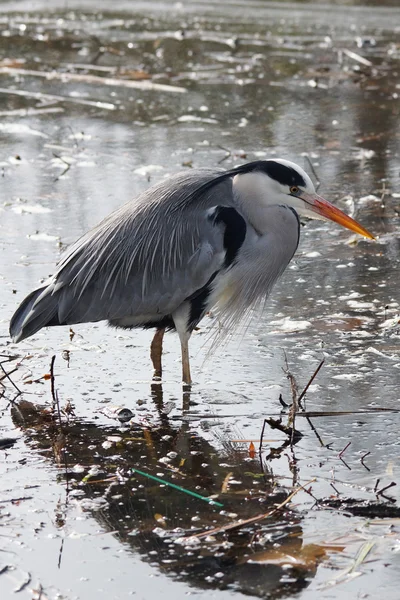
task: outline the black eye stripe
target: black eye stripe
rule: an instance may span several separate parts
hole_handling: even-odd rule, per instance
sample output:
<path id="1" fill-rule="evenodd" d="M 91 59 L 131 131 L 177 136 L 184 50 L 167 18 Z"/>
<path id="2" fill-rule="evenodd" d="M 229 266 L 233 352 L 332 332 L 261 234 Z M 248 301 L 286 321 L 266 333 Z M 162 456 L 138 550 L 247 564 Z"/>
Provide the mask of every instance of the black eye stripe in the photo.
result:
<path id="1" fill-rule="evenodd" d="M 244 172 L 258 171 L 263 172 L 273 179 L 277 181 L 281 184 L 290 187 L 294 186 L 297 187 L 306 187 L 306 182 L 300 173 L 297 172 L 294 168 L 284 165 L 273 160 L 266 160 L 264 161 L 256 161 L 243 166 L 241 169 L 239 166 L 238 170 L 242 170 Z"/>

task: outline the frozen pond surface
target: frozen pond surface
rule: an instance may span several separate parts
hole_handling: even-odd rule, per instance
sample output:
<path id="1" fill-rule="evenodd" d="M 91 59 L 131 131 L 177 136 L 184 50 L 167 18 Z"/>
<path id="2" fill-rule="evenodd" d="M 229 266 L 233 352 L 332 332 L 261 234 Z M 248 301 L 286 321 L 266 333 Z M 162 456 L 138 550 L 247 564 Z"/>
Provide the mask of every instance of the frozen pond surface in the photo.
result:
<path id="1" fill-rule="evenodd" d="M 400 221 L 399 112 L 400 11 L 396 2 L 368 3 L 370 7 L 277 2 L 185 2 L 173 4 L 117 2 L 0 3 L 0 159 L 2 194 L 0 205 L 0 354 L 19 358 L 3 365 L 23 394 L 23 402 L 51 406 L 49 363 L 55 354 L 55 381 L 62 407 L 70 401 L 75 410 L 60 442 L 58 430 L 24 403 L 19 412 L 8 405 L 15 391 L 9 380 L 2 379 L 0 437 L 18 439 L 10 449 L 2 450 L 0 507 L 2 599 L 21 586 L 26 597 L 79 599 L 175 597 L 223 598 L 244 595 L 279 598 L 398 598 L 400 535 L 399 485 L 387 489 L 388 500 L 375 493 L 400 478 L 399 414 L 380 409 L 400 409 L 399 278 Z M 208 353 L 214 322 L 211 315 L 202 322 L 191 343 L 194 384 L 190 397 L 181 394 L 178 338 L 166 335 L 164 385 L 152 387 L 148 332 L 120 332 L 99 324 L 45 330 L 16 346 L 8 338 L 8 322 L 19 301 L 53 270 L 60 251 L 111 211 L 159 179 L 184 168 L 235 164 L 270 156 L 286 157 L 314 170 L 321 183 L 320 193 L 357 219 L 379 237 L 376 242 L 365 241 L 332 224 L 306 222 L 297 254 L 263 311 L 215 353 Z M 295 421 L 304 437 L 290 450 L 281 432 L 265 427 L 263 454 L 264 473 L 247 440 L 259 440 L 264 417 L 280 415 L 279 395 L 290 404 L 291 391 L 285 370 L 285 356 L 301 391 L 323 358 L 326 362 L 307 393 L 307 410 L 324 414 L 311 419 L 325 445 L 321 445 L 303 416 Z M 311 495 L 300 491 L 288 506 L 254 526 L 187 543 L 189 533 L 270 511 L 300 484 L 313 480 Z M 128 472 L 135 467 L 208 497 L 216 494 L 223 509 Z M 136 426 L 120 426 L 111 407 L 127 406 L 135 415 Z M 375 503 L 367 512 L 345 510 L 344 498 Z"/>

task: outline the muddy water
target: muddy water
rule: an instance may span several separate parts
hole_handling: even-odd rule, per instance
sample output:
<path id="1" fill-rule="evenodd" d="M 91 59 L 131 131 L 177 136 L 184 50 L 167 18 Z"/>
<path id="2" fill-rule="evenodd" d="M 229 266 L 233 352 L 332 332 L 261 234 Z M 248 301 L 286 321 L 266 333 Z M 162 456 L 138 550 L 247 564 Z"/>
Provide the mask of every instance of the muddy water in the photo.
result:
<path id="1" fill-rule="evenodd" d="M 244 594 L 263 597 L 335 598 L 382 594 L 396 599 L 399 580 L 398 486 L 387 489 L 388 500 L 373 493 L 399 479 L 398 415 L 380 409 L 399 409 L 399 103 L 400 11 L 395 2 L 367 6 L 299 3 L 218 3 L 115 3 L 98 11 L 93 3 L 43 3 L 0 3 L 0 158 L 2 198 L 0 206 L 0 330 L 1 354 L 20 357 L 6 365 L 26 402 L 50 405 L 49 362 L 55 354 L 56 385 L 62 406 L 70 400 L 77 415 L 64 425 L 67 453 L 57 449 L 58 430 L 22 405 L 19 412 L 6 404 L 16 391 L 8 380 L 2 399 L 1 435 L 18 440 L 2 457 L 1 523 L 3 527 L 1 581 L 5 595 L 26 584 L 22 593 L 73 598 L 184 596 L 224 597 Z M 184 168 L 218 165 L 230 167 L 246 160 L 282 155 L 303 165 L 321 181 L 320 193 L 354 216 L 379 237 L 375 243 L 360 240 L 333 225 L 305 223 L 298 253 L 263 311 L 214 353 L 209 353 L 215 322 L 208 316 L 192 339 L 194 384 L 190 397 L 181 395 L 178 341 L 172 334 L 166 338 L 164 385 L 152 387 L 147 333 L 120 333 L 100 324 L 75 327 L 73 336 L 65 329 L 44 331 L 15 347 L 8 341 L 8 320 L 20 300 L 52 271 L 62 249 L 120 204 L 163 177 Z M 291 452 L 282 433 L 266 427 L 261 470 L 259 458 L 249 455 L 248 443 L 233 440 L 258 440 L 265 415 L 280 416 L 279 394 L 290 404 L 291 390 L 285 371 L 285 356 L 301 390 L 324 357 L 325 364 L 307 393 L 307 410 L 322 413 L 311 419 L 324 446 L 302 416 L 295 425 L 304 435 Z M 218 534 L 202 543 L 184 541 L 190 533 L 269 511 L 295 488 L 314 478 L 312 496 L 300 492 L 286 510 L 242 532 Z M 224 509 L 131 474 L 131 468 L 147 471 L 207 497 L 216 494 Z M 328 497 L 378 502 L 365 516 L 321 503 Z M 120 427 L 111 406 L 125 406 L 134 412 L 135 427 Z"/>

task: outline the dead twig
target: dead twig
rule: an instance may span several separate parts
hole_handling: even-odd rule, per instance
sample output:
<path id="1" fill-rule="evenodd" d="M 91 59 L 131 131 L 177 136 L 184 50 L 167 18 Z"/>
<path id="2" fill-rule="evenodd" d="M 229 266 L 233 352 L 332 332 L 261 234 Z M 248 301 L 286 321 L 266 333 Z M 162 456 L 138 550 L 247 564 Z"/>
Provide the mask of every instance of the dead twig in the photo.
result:
<path id="1" fill-rule="evenodd" d="M 55 387 L 54 365 L 56 357 L 54 354 L 51 359 L 50 370 L 51 392 L 53 404 L 52 408 L 53 416 L 56 410 L 57 411 L 58 423 L 58 434 L 53 443 L 53 449 L 57 462 L 61 464 L 61 457 L 63 462 L 66 485 L 65 505 L 65 513 L 66 515 L 69 501 L 69 494 L 70 490 L 69 488 L 68 465 L 66 451 L 66 437 L 63 430 L 61 410 L 58 393 Z M 63 554 L 65 537 L 63 538 L 60 545 L 58 560 L 58 568 L 60 568 Z"/>
<path id="2" fill-rule="evenodd" d="M 310 386 L 316 377 L 323 365 L 326 359 L 323 359 L 318 366 L 300 395 L 298 402 L 299 405 L 303 411 L 305 413 L 305 408 L 302 404 L 302 401 L 306 394 Z M 316 436 L 321 446 L 326 447 L 322 439 L 314 425 L 311 420 L 308 414 L 304 414 L 311 429 Z M 301 414 L 303 413 L 298 413 Z"/>
<path id="3" fill-rule="evenodd" d="M 292 486 L 295 487 L 298 483 L 299 471 L 298 461 L 295 455 L 294 449 L 295 448 L 291 447 L 291 456 L 288 454 L 284 455 L 287 457 L 288 461 L 288 465 L 289 469 L 292 474 Z"/>
<path id="4" fill-rule="evenodd" d="M 259 447 L 259 451 L 260 461 L 261 463 L 261 454 L 263 441 L 265 429 L 266 424 L 266 420 L 264 418 L 264 420 L 260 436 Z"/>
<path id="5" fill-rule="evenodd" d="M 370 471 L 370 468 L 364 463 L 364 459 L 369 455 L 372 453 L 369 451 L 368 451 L 361 457 L 360 461 L 363 466 L 366 470 Z"/>
<path id="6" fill-rule="evenodd" d="M 375 491 L 377 496 L 382 496 L 392 501 L 394 500 L 384 495 L 383 492 L 395 486 L 397 486 L 397 484 L 396 482 L 392 482 L 381 489 L 377 491 L 376 490 L 377 485 L 374 490 Z M 378 481 L 377 484 L 379 481 L 378 479 Z"/>
<path id="7" fill-rule="evenodd" d="M 14 357 L 11 358 L 7 357 L 8 360 L 2 361 L 0 361 L 0 367 L 4 374 L 4 376 L 1 380 L 7 379 L 11 384 L 17 392 L 17 396 L 10 403 L 14 403 L 16 398 L 20 395 L 22 394 L 22 392 L 14 382 L 11 378 L 10 375 L 16 371 L 16 369 L 12 370 L 11 372 L 7 372 L 4 367 L 3 364 L 11 361 Z M 1 356 L 4 357 L 4 355 Z"/>
<path id="8" fill-rule="evenodd" d="M 365 66 L 372 67 L 374 66 L 372 62 L 358 54 L 353 51 L 344 48 L 339 51 L 341 52 L 353 60 L 362 64 Z"/>
<path id="9" fill-rule="evenodd" d="M 330 485 L 334 490 L 339 497 L 340 493 L 334 485 L 333 483 L 330 483 Z"/>
<path id="10" fill-rule="evenodd" d="M 51 388 L 51 392 L 53 403 L 52 408 L 53 412 L 55 411 L 57 404 L 57 400 L 55 387 L 54 366 L 55 361 L 56 357 L 54 354 L 51 359 L 50 368 L 50 376 Z"/>
<path id="11" fill-rule="evenodd" d="M 25 496 L 23 497 L 14 498 L 8 499 L 4 499 L 0 500 L 0 504 L 9 503 L 15 503 L 26 500 L 30 500 L 34 498 L 31 496 Z"/>
<path id="12" fill-rule="evenodd" d="M 53 156 L 58 159 L 63 163 L 67 166 L 66 167 L 62 172 L 61 174 L 57 176 L 54 180 L 56 182 L 69 171 L 72 165 L 73 164 L 67 161 L 59 155 L 55 153 L 53 153 Z"/>
<path id="13" fill-rule="evenodd" d="M 12 371 L 8 372 L 2 376 L 0 378 L 0 382 L 4 387 L 4 384 L 2 384 L 2 381 L 7 378 L 9 379 L 11 375 L 17 371 L 19 369 L 15 368 Z"/>
<path id="14" fill-rule="evenodd" d="M 325 359 L 322 359 L 320 363 L 316 369 L 305 387 L 300 395 L 298 399 L 298 403 L 301 408 L 303 409 L 303 407 L 301 403 L 309 388 L 313 382 L 323 365 L 324 365 Z"/>
<path id="15" fill-rule="evenodd" d="M 115 87 L 121 87 L 131 89 L 137 89 L 141 90 L 178 93 L 187 93 L 186 88 L 166 84 L 156 83 L 147 80 L 141 81 L 98 76 L 90 74 L 82 74 L 51 71 L 42 71 L 31 69 L 15 68 L 2 66 L 0 69 L 1 74 L 44 78 L 49 81 L 57 80 L 66 83 L 73 82 Z"/>
<path id="16" fill-rule="evenodd" d="M 115 104 L 98 101 L 86 100 L 79 98 L 51 94 L 47 94 L 40 92 L 33 92 L 25 90 L 12 90 L 8 88 L 0 88 L 0 94 L 13 95 L 30 98 L 34 98 L 41 101 L 69 102 L 75 104 L 95 107 L 104 110 L 117 110 L 117 106 Z"/>
<path id="17" fill-rule="evenodd" d="M 320 504 L 320 500 L 313 495 L 311 491 L 311 488 L 309 489 L 304 488 L 304 492 L 306 493 L 313 498 L 314 502 L 314 505 L 310 508 L 313 508 L 315 506 L 319 506 Z"/>
<path id="18" fill-rule="evenodd" d="M 215 147 L 222 149 L 220 150 L 224 150 L 226 153 L 224 157 L 218 161 L 218 164 L 220 164 L 226 160 L 231 157 L 232 153 L 229 149 L 221 145 L 217 144 L 217 146 Z"/>
<path id="19" fill-rule="evenodd" d="M 351 468 L 343 458 L 343 455 L 347 448 L 350 446 L 351 442 L 351 440 L 343 449 L 338 455 L 339 460 L 345 465 L 348 470 L 352 470 Z"/>
<path id="20" fill-rule="evenodd" d="M 268 418 L 264 421 L 273 429 L 277 429 L 282 432 L 290 438 L 294 443 L 303 437 L 301 433 L 292 426 L 286 425 L 283 424 L 281 419 Z"/>
<path id="21" fill-rule="evenodd" d="M 290 372 L 286 353 L 284 350 L 284 355 L 286 368 L 284 370 L 286 376 L 290 383 L 292 395 L 292 404 L 289 410 L 289 416 L 288 423 L 291 427 L 291 445 L 294 442 L 295 422 L 299 407 L 298 398 L 298 388 L 296 380 L 293 374 Z"/>
<path id="22" fill-rule="evenodd" d="M 340 416 L 355 415 L 362 414 L 387 413 L 399 413 L 400 409 L 380 407 L 375 408 L 363 409 L 356 410 L 342 411 L 309 411 L 299 412 L 298 416 L 317 418 L 315 417 Z"/>
<path id="23" fill-rule="evenodd" d="M 241 520 L 209 530 L 201 532 L 192 536 L 188 536 L 185 540 L 196 538 L 198 539 L 223 532 L 228 531 L 252 524 L 270 517 L 275 514 L 291 501 L 294 496 L 301 491 L 305 491 L 305 486 L 306 486 L 316 481 L 316 479 L 314 478 L 303 485 L 300 485 L 281 503 L 273 509 L 266 513 L 259 514 L 253 517 L 243 520 Z"/>
<path id="24" fill-rule="evenodd" d="M 290 445 L 290 439 L 286 439 L 278 448 L 271 448 L 269 453 L 265 458 L 265 462 L 270 461 L 272 460 L 280 457 L 285 449 Z M 293 445 L 291 449 L 293 453 Z"/>
<path id="25" fill-rule="evenodd" d="M 286 403 L 283 399 L 282 394 L 280 394 L 279 397 L 279 402 L 283 408 L 284 409 L 288 408 L 289 406 L 290 405 Z"/>
<path id="26" fill-rule="evenodd" d="M 23 590 L 30 584 L 31 580 L 31 574 L 28 572 L 27 571 L 25 579 L 13 590 L 15 594 Z"/>
<path id="27" fill-rule="evenodd" d="M 285 354 L 286 369 L 283 370 L 290 382 L 293 401 L 290 411 L 289 420 L 289 424 L 292 423 L 293 431 L 295 427 L 295 420 L 297 416 L 305 416 L 310 427 L 316 436 L 321 446 L 325 446 L 324 442 L 310 419 L 310 415 L 304 413 L 306 412 L 304 406 L 302 405 L 302 401 L 306 394 L 309 388 L 325 362 L 325 359 L 322 360 L 312 375 L 299 397 L 297 383 L 295 378 L 289 369 L 286 353 Z M 303 411 L 299 413 L 299 407 Z M 293 444 L 294 437 L 292 441 Z"/>
<path id="28" fill-rule="evenodd" d="M 342 459 L 343 454 L 344 454 L 347 449 L 351 444 L 351 441 L 349 441 L 346 445 L 340 452 L 338 455 L 338 458 L 341 459 Z"/>
<path id="29" fill-rule="evenodd" d="M 314 177 L 316 183 L 315 188 L 317 192 L 319 188 L 321 183 L 313 165 L 311 160 L 308 155 L 305 155 L 305 158 L 307 162 Z"/>

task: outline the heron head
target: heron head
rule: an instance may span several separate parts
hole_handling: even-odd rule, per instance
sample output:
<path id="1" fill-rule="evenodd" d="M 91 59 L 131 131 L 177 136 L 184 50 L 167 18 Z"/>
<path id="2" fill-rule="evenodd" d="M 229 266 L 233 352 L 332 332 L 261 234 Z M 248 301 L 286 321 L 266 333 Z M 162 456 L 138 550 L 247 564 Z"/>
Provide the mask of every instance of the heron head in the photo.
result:
<path id="1" fill-rule="evenodd" d="M 373 235 L 356 221 L 316 193 L 314 186 L 310 178 L 302 168 L 292 162 L 282 159 L 274 159 L 276 160 L 264 161 L 266 164 L 266 173 L 272 181 L 271 182 L 275 194 L 279 195 L 281 202 L 295 209 L 300 216 L 328 221 L 333 221 L 348 229 L 360 234 L 370 239 L 375 239 Z"/>

